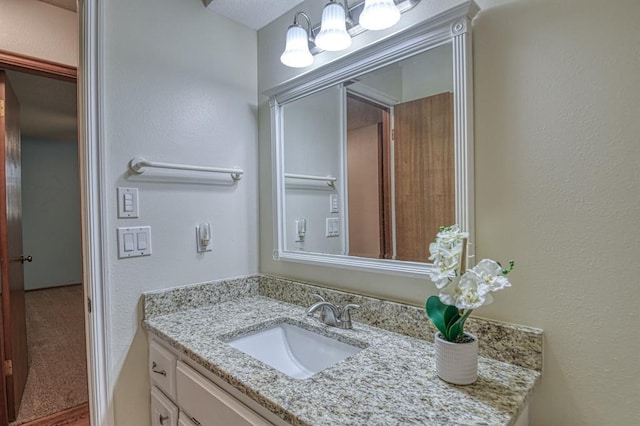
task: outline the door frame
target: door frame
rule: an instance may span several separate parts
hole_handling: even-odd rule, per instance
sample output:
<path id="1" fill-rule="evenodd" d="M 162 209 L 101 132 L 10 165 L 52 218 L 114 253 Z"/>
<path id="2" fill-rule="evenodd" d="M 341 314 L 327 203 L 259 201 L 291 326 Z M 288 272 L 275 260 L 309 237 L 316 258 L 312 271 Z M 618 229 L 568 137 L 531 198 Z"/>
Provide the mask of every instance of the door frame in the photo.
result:
<path id="1" fill-rule="evenodd" d="M 84 293 L 87 299 L 84 304 L 86 341 L 88 392 L 91 426 L 109 426 L 114 424 L 113 408 L 111 403 L 112 385 L 110 374 L 110 336 L 108 278 L 108 265 L 106 241 L 106 203 L 105 196 L 106 168 L 104 139 L 102 98 L 103 88 L 102 76 L 103 58 L 103 5 L 97 0 L 78 0 L 79 55 L 78 68 L 0 50 L 0 67 L 64 80 L 77 82 L 78 139 L 81 201 L 83 279 Z"/>
<path id="2" fill-rule="evenodd" d="M 91 424 L 97 426 L 107 426 L 114 425 L 114 415 L 111 399 L 113 387 L 111 377 L 109 304 L 107 231 L 106 220 L 107 216 L 106 203 L 106 153 L 103 116 L 104 70 L 103 30 L 104 2 L 96 0 L 78 0 L 79 38 L 78 87 L 78 109 L 81 204 L 83 256 L 83 274 L 85 293 L 90 300 L 91 310 L 85 305 L 86 319 L 89 402 Z"/>
<path id="3" fill-rule="evenodd" d="M 0 49 L 0 68 L 38 75 L 49 78 L 71 82 L 76 82 L 77 78 L 77 68 L 75 67 L 29 56 L 6 51 Z"/>

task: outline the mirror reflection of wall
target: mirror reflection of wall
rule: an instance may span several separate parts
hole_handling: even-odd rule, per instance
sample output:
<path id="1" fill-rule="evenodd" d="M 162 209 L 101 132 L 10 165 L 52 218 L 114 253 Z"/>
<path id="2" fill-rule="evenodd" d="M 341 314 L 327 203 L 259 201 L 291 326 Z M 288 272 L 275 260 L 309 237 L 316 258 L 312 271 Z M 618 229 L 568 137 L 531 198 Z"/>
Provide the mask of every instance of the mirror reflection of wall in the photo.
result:
<path id="1" fill-rule="evenodd" d="M 284 169 L 286 174 L 310 176 L 332 176 L 337 178 L 338 183 L 344 181 L 341 177 L 343 149 L 342 141 L 343 99 L 342 90 L 338 85 L 313 94 L 284 105 L 283 110 Z M 343 192 L 340 185 L 329 186 L 326 181 L 290 178 L 285 178 L 285 201 L 286 247 L 290 250 L 312 251 L 322 253 L 345 254 L 345 239 L 342 231 L 343 213 L 341 196 Z M 333 232 L 331 236 L 327 236 L 327 219 L 331 219 L 330 225 L 334 226 L 337 219 L 338 232 Z M 300 239 L 298 225 L 304 217 L 306 225 L 304 238 Z M 330 205 L 331 195 L 338 197 L 338 208 L 332 210 Z"/>
<path id="2" fill-rule="evenodd" d="M 433 240 L 439 226 L 455 223 L 455 185 L 452 48 L 448 43 L 352 79 L 341 85 L 332 87 L 286 104 L 283 109 L 285 173 L 305 173 L 325 176 L 330 174 L 339 178 L 334 189 L 322 182 L 287 180 L 285 185 L 286 249 L 373 258 L 428 262 L 428 243 Z M 307 231 L 303 242 L 297 237 L 295 222 L 300 218 L 307 218 Z M 328 218 L 339 219 L 340 235 L 330 236 Z M 330 194 L 338 197 L 341 208 L 336 212 L 331 210 Z M 346 164 L 345 176 L 340 175 L 343 158 Z"/>

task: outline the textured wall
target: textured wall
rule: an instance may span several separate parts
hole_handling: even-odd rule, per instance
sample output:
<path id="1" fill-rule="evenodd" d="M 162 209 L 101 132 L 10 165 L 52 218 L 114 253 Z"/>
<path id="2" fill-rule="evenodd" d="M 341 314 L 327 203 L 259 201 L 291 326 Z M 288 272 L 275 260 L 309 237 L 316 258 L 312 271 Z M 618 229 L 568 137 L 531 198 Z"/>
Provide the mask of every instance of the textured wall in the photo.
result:
<path id="1" fill-rule="evenodd" d="M 146 372 L 147 352 L 145 335 L 140 326 L 139 300 L 142 292 L 202 281 L 257 272 L 257 98 L 256 33 L 206 10 L 199 1 L 146 0 L 128 1 L 105 1 L 104 115 L 107 173 L 106 189 L 107 199 L 106 233 L 109 259 L 107 288 L 110 293 L 110 322 L 112 377 L 114 384 L 115 425 L 144 425 L 149 423 L 149 379 Z M 150 171 L 139 177 L 128 177 L 127 164 L 134 156 L 144 156 L 151 160 L 226 167 L 239 166 L 247 172 L 237 184 L 231 186 L 229 176 L 222 177 L 224 183 L 213 184 L 210 176 L 186 179 L 168 177 L 172 172 Z M 151 225 L 153 254 L 148 257 L 117 260 L 116 227 Z M 140 219 L 117 219 L 116 190 L 118 186 L 139 187 Z M 211 222 L 213 252 L 196 254 L 195 226 L 202 222 Z"/>
<path id="2" fill-rule="evenodd" d="M 338 214 L 329 212 L 330 194 L 342 195 L 340 182 L 344 182 L 341 173 L 341 147 L 340 142 L 342 129 L 341 123 L 342 103 L 341 90 L 336 87 L 298 100 L 283 107 L 283 126 L 286 130 L 283 135 L 284 144 L 286 148 L 284 163 L 285 173 L 325 176 L 331 175 L 339 180 L 334 191 L 323 182 L 285 179 L 286 217 L 285 227 L 286 239 L 286 247 L 290 250 L 300 250 L 338 254 L 343 254 L 345 249 L 343 232 L 339 237 L 325 237 L 326 218 L 338 218 L 342 221 L 342 208 Z M 307 222 L 304 242 L 294 242 L 299 240 L 295 225 L 298 218 L 305 218 Z"/>
<path id="3" fill-rule="evenodd" d="M 24 279 L 25 289 L 29 290 L 83 282 L 82 278 L 79 174 L 78 169 L 78 151 L 76 141 L 64 142 L 22 137 L 22 195 L 23 217 L 23 252 L 34 257 L 33 263 L 24 263 Z"/>
<path id="4" fill-rule="evenodd" d="M 477 256 L 517 260 L 517 268 L 512 277 L 514 287 L 497 295 L 494 304 L 477 312 L 479 316 L 544 328 L 545 332 L 545 364 L 542 383 L 532 399 L 531 420 L 534 425 L 622 425 L 636 423 L 640 396 L 640 345 L 637 308 L 640 296 L 636 255 L 640 233 L 639 167 L 640 149 L 640 86 L 637 81 L 640 59 L 639 1 L 633 0 L 477 0 L 483 10 L 474 22 L 476 141 L 476 198 Z M 328 286 L 421 304 L 426 296 L 434 292 L 433 286 L 421 280 L 272 261 L 269 130 L 268 105 L 261 99 L 260 114 L 261 202 L 261 271 L 322 283 Z M 292 19 L 288 17 L 259 31 L 259 81 L 263 90 L 296 74 L 277 63 L 285 29 Z M 426 2 L 402 18 L 425 18 L 437 4 Z"/>
<path id="5" fill-rule="evenodd" d="M 516 2 L 484 11 L 475 22 L 476 188 L 477 254 L 505 259 L 514 258 L 519 262 L 512 278 L 516 287 L 499 295 L 495 304 L 482 311 L 482 316 L 541 327 L 545 330 L 545 367 L 542 384 L 534 397 L 531 414 L 533 424 L 620 425 L 637 423 L 640 394 L 640 347 L 637 306 L 640 301 L 639 270 L 635 252 L 640 238 L 640 167 L 640 87 L 639 83 L 640 59 L 640 1 L 541 0 Z"/>
<path id="6" fill-rule="evenodd" d="M 12 52 L 73 66 L 77 66 L 78 56 L 78 25 L 77 14 L 36 0 L 0 0 L 0 49 Z"/>

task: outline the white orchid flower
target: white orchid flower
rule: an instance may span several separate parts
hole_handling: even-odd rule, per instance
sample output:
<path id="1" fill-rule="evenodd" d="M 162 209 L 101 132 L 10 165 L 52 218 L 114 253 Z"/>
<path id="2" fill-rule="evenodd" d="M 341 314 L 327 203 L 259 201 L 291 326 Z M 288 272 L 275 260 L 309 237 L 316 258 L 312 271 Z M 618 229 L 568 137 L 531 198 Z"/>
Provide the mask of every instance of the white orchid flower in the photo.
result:
<path id="1" fill-rule="evenodd" d="M 434 283 L 438 289 L 440 289 L 447 285 L 450 281 L 450 280 L 456 276 L 455 268 L 448 268 L 442 265 L 443 264 L 434 263 L 434 267 L 429 273 L 429 277 Z"/>
<path id="2" fill-rule="evenodd" d="M 461 276 L 462 257 L 464 240 L 470 234 L 460 231 L 459 225 L 453 225 L 449 227 L 441 227 L 434 242 L 429 245 L 430 259 L 433 263 L 433 268 L 427 273 L 439 290 L 439 296 L 429 296 L 426 305 L 427 315 L 438 329 L 449 341 L 454 342 L 463 333 L 464 323 L 474 309 L 492 303 L 493 299 L 491 293 L 512 286 L 505 276 L 514 268 L 514 262 L 510 260 L 508 268 L 503 270 L 499 263 L 489 259 L 484 259 L 474 267 L 468 270 Z M 444 322 L 445 312 L 453 306 L 458 310 L 454 315 L 449 311 L 446 325 Z"/>
<path id="3" fill-rule="evenodd" d="M 460 244 L 464 238 L 468 238 L 469 233 L 465 232 L 461 232 L 458 225 L 453 225 L 450 227 L 446 228 L 438 233 L 436 237 L 436 241 L 439 245 L 444 246 L 450 248 L 452 248 Z"/>
<path id="4" fill-rule="evenodd" d="M 502 267 L 495 261 L 488 259 L 483 259 L 471 270 L 478 275 L 481 279 L 478 289 L 479 292 L 485 293 L 497 291 L 512 286 L 504 274 L 503 273 Z"/>
<path id="5" fill-rule="evenodd" d="M 427 315 L 448 341 L 455 342 L 463 332 L 465 322 L 474 309 L 492 303 L 493 299 L 491 293 L 512 286 L 505 276 L 514 268 L 514 262 L 510 260 L 508 269 L 504 269 L 495 261 L 488 259 L 483 260 L 460 276 L 463 262 L 462 254 L 464 250 L 464 242 L 469 234 L 461 231 L 458 225 L 453 225 L 449 227 L 441 227 L 434 242 L 429 245 L 430 259 L 433 263 L 428 275 L 439 290 L 439 296 L 430 296 L 426 303 L 426 309 Z M 457 312 L 453 314 L 449 308 L 455 307 Z"/>
<path id="6" fill-rule="evenodd" d="M 436 287 L 437 289 L 441 289 L 448 285 L 455 276 L 455 271 L 445 271 L 441 273 L 430 273 L 430 278 Z"/>
<path id="7" fill-rule="evenodd" d="M 479 275 L 472 271 L 467 271 L 460 279 L 458 283 L 445 288 L 439 295 L 441 301 L 446 304 L 455 306 L 460 310 L 472 310 L 484 305 L 490 304 L 493 300 L 490 294 L 479 291 L 479 288 L 482 284 L 482 279 Z"/>
<path id="8" fill-rule="evenodd" d="M 435 241 L 429 245 L 430 256 L 429 259 L 433 262 L 434 268 L 429 272 L 429 276 L 438 289 L 442 289 L 451 283 L 459 274 L 463 249 L 463 239 L 467 237 L 468 233 L 460 232 L 459 226 L 455 225 L 443 230 L 438 233 Z"/>

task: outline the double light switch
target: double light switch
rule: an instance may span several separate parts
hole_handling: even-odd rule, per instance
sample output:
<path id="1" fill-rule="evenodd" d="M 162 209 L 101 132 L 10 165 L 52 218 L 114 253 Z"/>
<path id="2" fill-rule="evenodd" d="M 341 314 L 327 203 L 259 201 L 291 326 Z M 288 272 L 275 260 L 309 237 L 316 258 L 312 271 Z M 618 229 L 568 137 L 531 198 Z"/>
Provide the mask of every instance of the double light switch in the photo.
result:
<path id="1" fill-rule="evenodd" d="M 135 257 L 140 256 L 147 256 L 151 255 L 151 231 L 149 226 L 145 226 L 141 227 L 121 227 L 117 229 L 118 233 L 118 250 L 119 258 Z"/>
<path id="2" fill-rule="evenodd" d="M 326 229 L 325 236 L 328 237 L 338 237 L 340 234 L 340 219 L 338 218 L 326 218 Z"/>

